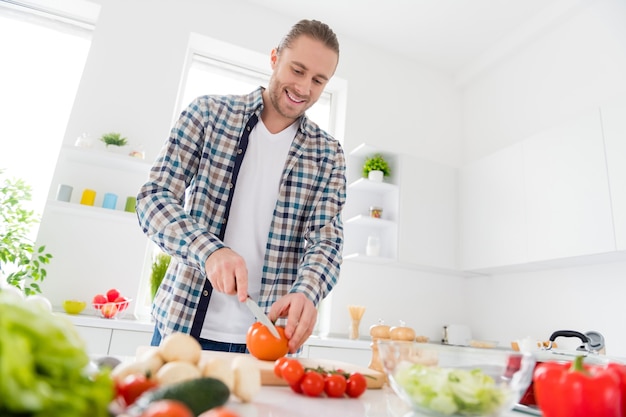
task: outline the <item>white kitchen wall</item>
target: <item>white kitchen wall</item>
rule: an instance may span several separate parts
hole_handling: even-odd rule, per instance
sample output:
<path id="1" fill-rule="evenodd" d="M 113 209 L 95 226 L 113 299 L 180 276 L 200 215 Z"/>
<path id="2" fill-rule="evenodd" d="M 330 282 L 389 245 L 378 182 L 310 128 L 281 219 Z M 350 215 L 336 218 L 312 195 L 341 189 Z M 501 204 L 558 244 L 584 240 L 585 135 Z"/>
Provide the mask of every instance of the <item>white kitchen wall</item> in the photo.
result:
<path id="1" fill-rule="evenodd" d="M 574 13 L 565 16 L 541 36 L 536 37 L 519 51 L 462 87 L 464 146 L 463 161 L 471 161 L 513 144 L 533 134 L 609 102 L 616 97 L 626 97 L 626 3 L 622 0 L 585 1 Z M 608 354 L 626 357 L 626 334 L 624 330 L 624 295 L 626 291 L 626 263 L 609 263 L 576 267 L 504 274 L 468 279 L 468 316 L 478 336 L 505 342 L 520 337 L 546 338 L 556 329 L 570 329 L 582 331 L 597 330 L 605 335 Z"/>

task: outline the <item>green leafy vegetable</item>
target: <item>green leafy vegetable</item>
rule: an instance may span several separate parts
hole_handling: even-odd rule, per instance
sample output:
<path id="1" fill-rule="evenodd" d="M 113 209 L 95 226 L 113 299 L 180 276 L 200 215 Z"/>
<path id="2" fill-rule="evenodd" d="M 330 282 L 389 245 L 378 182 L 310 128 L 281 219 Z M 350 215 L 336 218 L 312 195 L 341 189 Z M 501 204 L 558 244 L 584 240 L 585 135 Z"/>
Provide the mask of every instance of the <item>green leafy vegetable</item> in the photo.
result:
<path id="1" fill-rule="evenodd" d="M 497 386 L 491 377 L 478 369 L 467 370 L 439 368 L 416 364 L 398 370 L 394 376 L 395 382 L 403 388 L 417 406 L 445 415 L 464 415 L 468 416 L 489 415 L 500 409 L 507 399 L 507 395 L 505 391 Z"/>
<path id="2" fill-rule="evenodd" d="M 91 373 L 86 372 L 89 361 L 83 341 L 70 321 L 63 317 L 52 313 L 35 304 L 26 302 L 14 292 L 0 288 L 0 415 L 8 417 L 18 416 L 41 417 L 101 417 L 108 416 L 107 408 L 114 395 L 113 382 L 107 370 Z"/>

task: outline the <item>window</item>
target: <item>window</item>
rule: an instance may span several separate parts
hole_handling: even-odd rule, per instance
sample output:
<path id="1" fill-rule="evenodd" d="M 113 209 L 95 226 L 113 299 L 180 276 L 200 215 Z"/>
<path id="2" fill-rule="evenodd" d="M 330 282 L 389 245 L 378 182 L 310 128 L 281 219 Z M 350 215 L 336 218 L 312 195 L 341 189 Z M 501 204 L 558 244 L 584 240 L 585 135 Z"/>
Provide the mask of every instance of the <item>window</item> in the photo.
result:
<path id="1" fill-rule="evenodd" d="M 3 63 L 0 67 L 0 113 L 2 117 L 2 150 L 0 154 L 0 166 L 8 176 L 23 178 L 34 189 L 30 208 L 41 214 L 46 201 L 51 180 L 69 116 L 91 42 L 92 24 L 69 17 L 58 11 L 54 13 L 34 6 L 34 2 L 4 1 L 0 2 L 0 40 L 0 55 Z M 32 230 L 33 238 L 38 230 Z"/>

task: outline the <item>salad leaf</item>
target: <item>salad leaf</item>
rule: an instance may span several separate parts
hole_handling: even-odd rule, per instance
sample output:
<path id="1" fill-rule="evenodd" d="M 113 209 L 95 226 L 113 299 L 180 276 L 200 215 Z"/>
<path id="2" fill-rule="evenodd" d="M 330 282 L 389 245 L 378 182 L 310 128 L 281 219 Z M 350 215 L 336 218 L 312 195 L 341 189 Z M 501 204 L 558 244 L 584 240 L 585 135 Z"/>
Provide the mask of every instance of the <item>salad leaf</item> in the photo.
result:
<path id="1" fill-rule="evenodd" d="M 35 304 L 26 302 L 21 297 L 0 288 L 0 415 L 8 417 L 19 416 L 42 417 L 101 417 L 108 416 L 107 408 L 114 395 L 113 381 L 107 370 L 90 373 L 86 372 L 89 361 L 84 342 L 70 321 Z"/>
<path id="2" fill-rule="evenodd" d="M 395 381 L 407 394 L 415 405 L 443 415 L 465 415 L 470 416 L 489 415 L 497 411 L 507 400 L 506 392 L 497 386 L 493 378 L 478 369 L 467 370 L 432 367 L 419 364 L 412 364 L 399 369 L 394 376 Z"/>

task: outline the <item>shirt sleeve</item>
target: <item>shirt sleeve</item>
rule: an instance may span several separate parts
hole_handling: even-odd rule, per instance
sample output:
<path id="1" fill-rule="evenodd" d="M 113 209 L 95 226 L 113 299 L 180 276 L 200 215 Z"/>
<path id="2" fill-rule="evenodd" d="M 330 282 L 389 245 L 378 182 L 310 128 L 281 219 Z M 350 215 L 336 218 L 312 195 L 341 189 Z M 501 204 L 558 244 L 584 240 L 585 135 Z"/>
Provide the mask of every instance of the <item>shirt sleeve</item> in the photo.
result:
<path id="1" fill-rule="evenodd" d="M 177 257 L 186 264 L 198 269 L 204 274 L 205 263 L 208 256 L 216 250 L 224 246 L 220 240 L 186 211 L 184 205 L 186 189 L 196 176 L 203 149 L 207 126 L 208 112 L 207 107 L 201 99 L 196 99 L 184 110 L 171 130 L 169 138 L 161 150 L 150 172 L 148 181 L 140 188 L 137 198 L 137 216 L 143 232 L 165 252 Z"/>
<path id="2" fill-rule="evenodd" d="M 345 158 L 341 147 L 337 144 L 337 150 L 328 182 L 311 216 L 306 237 L 306 249 L 298 270 L 298 277 L 289 292 L 302 292 L 317 305 L 333 289 L 337 282 L 342 261 L 343 241 L 343 226 L 341 214 L 346 198 Z"/>

